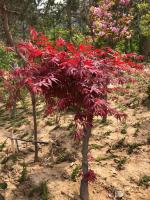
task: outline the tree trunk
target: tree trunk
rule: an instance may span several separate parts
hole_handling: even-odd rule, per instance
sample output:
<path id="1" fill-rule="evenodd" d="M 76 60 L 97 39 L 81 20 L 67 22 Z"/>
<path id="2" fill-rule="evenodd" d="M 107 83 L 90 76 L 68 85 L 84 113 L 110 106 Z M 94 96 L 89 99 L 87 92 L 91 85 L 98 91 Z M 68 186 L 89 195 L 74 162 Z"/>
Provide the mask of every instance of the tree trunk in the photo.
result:
<path id="1" fill-rule="evenodd" d="M 127 53 L 128 53 L 129 40 L 127 39 L 125 39 L 124 48 L 124 52 Z"/>
<path id="2" fill-rule="evenodd" d="M 148 60 L 148 58 L 150 55 L 150 36 L 145 36 L 141 35 L 140 40 L 140 53 L 144 55 L 146 60 Z"/>
<path id="3" fill-rule="evenodd" d="M 66 7 L 67 11 L 67 25 L 69 32 L 69 40 L 72 41 L 72 21 L 71 8 L 71 4 L 70 6 L 71 2 L 72 1 L 68 0 L 67 3 L 67 9 Z"/>
<path id="4" fill-rule="evenodd" d="M 35 144 L 34 142 L 35 146 L 35 153 L 34 162 L 37 162 L 38 160 L 38 150 L 37 135 L 37 127 L 36 112 L 36 103 L 35 94 L 33 94 L 31 95 L 32 101 L 32 108 L 33 114 L 32 112 L 33 117 L 34 129 L 34 138 Z"/>
<path id="5" fill-rule="evenodd" d="M 9 46 L 14 46 L 12 35 L 9 29 L 8 17 L 7 13 L 7 9 L 5 3 L 3 3 L 1 7 L 2 13 L 2 17 L 3 27 L 6 37 L 8 47 Z"/>
<path id="6" fill-rule="evenodd" d="M 87 128 L 84 128 L 84 133 L 82 145 L 82 169 L 83 175 L 80 186 L 80 196 L 81 200 L 89 200 L 88 182 L 89 181 L 85 181 L 84 176 L 85 175 L 88 173 L 88 150 L 89 140 L 91 133 L 91 128 L 87 127 L 89 128 L 85 127 Z"/>
<path id="7" fill-rule="evenodd" d="M 133 41 L 131 37 L 130 40 L 130 52 L 133 52 L 134 51 L 133 46 Z"/>

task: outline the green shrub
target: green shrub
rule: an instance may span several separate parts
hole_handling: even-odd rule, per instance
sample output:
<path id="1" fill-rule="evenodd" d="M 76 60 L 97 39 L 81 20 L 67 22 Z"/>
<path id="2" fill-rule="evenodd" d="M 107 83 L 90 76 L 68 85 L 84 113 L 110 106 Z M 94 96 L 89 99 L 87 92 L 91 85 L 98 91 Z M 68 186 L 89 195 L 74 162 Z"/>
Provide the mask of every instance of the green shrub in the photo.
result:
<path id="1" fill-rule="evenodd" d="M 6 50 L 3 44 L 1 42 L 0 45 L 0 69 L 6 69 L 6 70 L 10 69 L 12 65 L 15 61 L 15 57 L 14 53 L 6 51 Z"/>

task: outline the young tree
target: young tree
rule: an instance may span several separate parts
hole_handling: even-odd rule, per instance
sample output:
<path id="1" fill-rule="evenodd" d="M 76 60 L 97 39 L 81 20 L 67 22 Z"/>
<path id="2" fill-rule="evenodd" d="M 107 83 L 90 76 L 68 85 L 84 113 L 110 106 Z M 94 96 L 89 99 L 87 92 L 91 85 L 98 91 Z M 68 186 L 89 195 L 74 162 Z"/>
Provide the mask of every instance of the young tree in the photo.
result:
<path id="1" fill-rule="evenodd" d="M 89 168 L 88 161 L 88 148 L 94 116 L 101 116 L 112 115 L 120 120 L 126 117 L 126 115 L 112 108 L 107 100 L 99 97 L 105 94 L 115 91 L 122 91 L 121 87 L 119 86 L 129 82 L 133 82 L 135 79 L 131 76 L 134 75 L 143 69 L 142 65 L 135 62 L 140 60 L 142 58 L 134 54 L 127 54 L 123 55 L 109 48 L 103 49 L 96 49 L 92 46 L 88 45 L 82 45 L 76 46 L 61 39 L 57 40 L 54 45 L 50 43 L 48 38 L 45 37 L 42 33 L 38 33 L 33 29 L 31 29 L 33 43 L 29 42 L 25 42 L 18 44 L 17 48 L 20 53 L 23 54 L 27 61 L 24 67 L 15 69 L 9 73 L 8 78 L 5 83 L 6 85 L 13 80 L 14 84 L 12 87 L 18 91 L 18 92 L 10 95 L 10 102 L 19 99 L 19 90 L 23 87 L 26 87 L 30 93 L 38 93 L 43 96 L 44 96 L 46 105 L 46 113 L 50 114 L 56 110 L 63 110 L 69 107 L 74 107 L 75 113 L 75 121 L 78 128 L 75 134 L 75 139 L 82 139 L 82 178 L 80 188 L 80 196 L 82 200 L 89 200 L 88 183 L 94 181 L 96 177 L 95 173 Z M 9 91 L 11 91 L 11 85 L 9 85 Z"/>

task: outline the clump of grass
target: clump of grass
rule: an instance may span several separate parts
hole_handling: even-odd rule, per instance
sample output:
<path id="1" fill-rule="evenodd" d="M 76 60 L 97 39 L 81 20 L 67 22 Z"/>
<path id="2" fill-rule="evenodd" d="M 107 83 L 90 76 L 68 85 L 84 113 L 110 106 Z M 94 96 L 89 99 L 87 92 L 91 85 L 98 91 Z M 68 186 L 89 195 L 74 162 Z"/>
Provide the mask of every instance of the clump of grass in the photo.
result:
<path id="1" fill-rule="evenodd" d="M 112 146 L 112 150 L 120 149 L 124 147 L 126 145 L 124 144 L 125 138 L 123 138 L 121 139 L 114 144 Z"/>
<path id="2" fill-rule="evenodd" d="M 140 122 L 135 122 L 137 123 L 133 124 L 133 127 L 136 128 L 140 128 L 141 125 Z"/>
<path id="3" fill-rule="evenodd" d="M 68 125 L 67 130 L 73 129 L 74 127 L 74 123 L 72 122 Z"/>
<path id="4" fill-rule="evenodd" d="M 103 147 L 98 144 L 91 144 L 90 147 L 90 149 L 99 149 Z"/>
<path id="5" fill-rule="evenodd" d="M 47 126 L 51 126 L 54 125 L 54 122 L 49 120 L 45 122 L 46 127 Z"/>
<path id="6" fill-rule="evenodd" d="M 1 153 L 6 146 L 7 140 L 7 138 L 4 142 L 0 143 L 0 151 Z"/>
<path id="7" fill-rule="evenodd" d="M 104 135 L 104 136 L 108 136 L 113 132 L 109 130 L 105 132 Z"/>
<path id="8" fill-rule="evenodd" d="M 131 87 L 131 83 L 127 83 L 129 84 L 126 84 L 126 89 L 130 89 Z"/>
<path id="9" fill-rule="evenodd" d="M 47 182 L 42 182 L 41 185 L 41 200 L 48 200 L 48 193 L 49 195 L 48 189 Z"/>
<path id="10" fill-rule="evenodd" d="M 20 178 L 17 180 L 21 183 L 22 183 L 27 180 L 27 165 L 24 161 L 21 165 L 22 165 L 22 169 Z"/>
<path id="11" fill-rule="evenodd" d="M 15 127 L 19 127 L 23 125 L 24 124 L 29 124 L 31 122 L 27 119 L 23 119 L 25 118 L 21 119 L 18 121 L 18 119 L 13 120 L 11 124 L 12 125 Z"/>
<path id="12" fill-rule="evenodd" d="M 98 156 L 95 160 L 97 162 L 108 160 L 116 158 L 117 156 L 113 154 L 103 157 Z"/>
<path id="13" fill-rule="evenodd" d="M 140 148 L 138 147 L 142 145 L 138 143 L 134 143 L 132 144 L 128 144 L 127 154 L 128 152 L 128 154 L 132 154 L 136 149 L 138 149 Z"/>
<path id="14" fill-rule="evenodd" d="M 69 152 L 64 152 L 60 153 L 60 154 L 57 159 L 56 162 L 57 163 L 66 162 L 66 161 L 70 162 L 74 162 L 75 161 L 74 156 L 74 155 Z"/>
<path id="15" fill-rule="evenodd" d="M 120 103 L 118 107 L 121 111 L 125 111 L 127 108 L 125 105 Z"/>
<path id="16" fill-rule="evenodd" d="M 112 122 L 112 121 L 107 119 L 107 120 L 102 119 L 100 122 L 100 123 L 102 127 L 110 125 Z"/>
<path id="17" fill-rule="evenodd" d="M 134 137 L 138 136 L 139 130 L 139 128 L 136 128 L 134 135 L 133 134 Z"/>
<path id="18" fill-rule="evenodd" d="M 2 182 L 1 184 L 0 182 L 0 189 L 4 189 L 3 190 L 7 189 L 7 183 L 6 182 Z"/>
<path id="19" fill-rule="evenodd" d="M 146 175 L 142 176 L 139 180 L 138 184 L 139 186 L 143 186 L 147 188 L 150 186 L 150 176 Z"/>
<path id="20" fill-rule="evenodd" d="M 31 198 L 35 195 L 33 194 L 38 194 L 40 196 L 40 200 L 49 200 L 49 193 L 47 183 L 47 181 L 42 182 L 39 186 L 37 186 L 33 187 L 30 191 L 28 195 L 29 198 Z"/>
<path id="21" fill-rule="evenodd" d="M 127 132 L 128 125 L 126 124 L 124 124 L 121 130 L 121 134 L 126 134 Z"/>
<path id="22" fill-rule="evenodd" d="M 123 157 L 122 159 L 116 159 L 114 160 L 117 164 L 116 168 L 119 170 L 123 170 L 124 169 L 124 165 L 125 165 L 127 161 L 127 157 Z"/>
<path id="23" fill-rule="evenodd" d="M 80 171 L 81 167 L 80 165 L 77 165 L 73 170 L 71 174 L 71 179 L 74 181 L 76 181 L 76 179 Z"/>
<path id="24" fill-rule="evenodd" d="M 147 91 L 146 92 L 148 96 L 148 99 L 150 99 L 150 83 L 147 88 Z"/>
<path id="25" fill-rule="evenodd" d="M 5 165 L 9 160 L 11 160 L 15 163 L 16 162 L 18 158 L 18 154 L 16 152 L 15 154 L 11 154 L 11 155 L 5 157 L 0 163 Z"/>

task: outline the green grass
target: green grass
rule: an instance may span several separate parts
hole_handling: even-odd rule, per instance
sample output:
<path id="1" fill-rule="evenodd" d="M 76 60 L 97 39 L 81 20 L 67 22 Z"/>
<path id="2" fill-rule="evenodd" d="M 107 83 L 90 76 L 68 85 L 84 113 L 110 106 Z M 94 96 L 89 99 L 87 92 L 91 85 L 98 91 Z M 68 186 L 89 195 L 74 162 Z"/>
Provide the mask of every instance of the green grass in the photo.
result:
<path id="1" fill-rule="evenodd" d="M 150 186 L 150 176 L 146 175 L 142 176 L 139 180 L 138 184 L 139 186 L 143 186 L 147 188 Z"/>
<path id="2" fill-rule="evenodd" d="M 128 144 L 127 152 L 129 155 L 133 153 L 134 153 L 135 150 L 140 148 L 138 147 L 142 145 L 138 143 L 131 143 L 133 144 Z"/>
<path id="3" fill-rule="evenodd" d="M 121 134 L 127 134 L 127 130 L 128 126 L 127 124 L 123 124 L 123 126 L 121 130 Z"/>
<path id="4" fill-rule="evenodd" d="M 117 164 L 116 169 L 120 170 L 124 169 L 124 165 L 125 165 L 127 161 L 127 157 L 124 157 L 120 159 L 116 159 L 114 160 Z"/>
<path id="5" fill-rule="evenodd" d="M 103 147 L 101 145 L 97 144 L 91 144 L 90 147 L 90 149 L 101 149 Z"/>
<path id="6" fill-rule="evenodd" d="M 18 180 L 21 184 L 22 183 L 27 180 L 27 165 L 24 161 L 21 165 L 22 165 L 22 168 L 21 175 Z"/>
<path id="7" fill-rule="evenodd" d="M 103 157 L 98 156 L 95 160 L 97 162 L 99 162 L 112 159 L 116 158 L 117 156 L 113 154 Z"/>
<path id="8" fill-rule="evenodd" d="M 6 145 L 7 141 L 7 138 L 4 142 L 0 143 L 0 152 L 2 152 Z"/>
<path id="9" fill-rule="evenodd" d="M 40 200 L 50 200 L 49 195 L 48 186 L 47 185 L 47 181 L 45 181 L 41 183 L 39 184 L 41 185 L 33 187 L 30 191 L 28 195 L 29 199 L 30 198 L 34 197 L 35 193 L 37 196 L 37 193 L 40 198 Z"/>
<path id="10" fill-rule="evenodd" d="M 71 179 L 74 181 L 76 181 L 76 179 L 80 171 L 81 167 L 80 165 L 77 165 L 73 170 L 71 174 Z"/>
<path id="11" fill-rule="evenodd" d="M 124 147 L 126 145 L 124 144 L 125 138 L 123 138 L 121 139 L 114 144 L 112 146 L 112 150 L 120 149 Z"/>
<path id="12" fill-rule="evenodd" d="M 0 182 L 0 189 L 4 190 L 7 189 L 7 183 L 6 182 L 2 182 L 1 184 Z"/>

